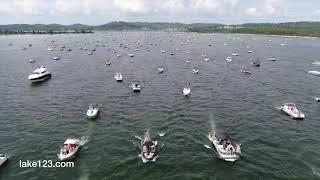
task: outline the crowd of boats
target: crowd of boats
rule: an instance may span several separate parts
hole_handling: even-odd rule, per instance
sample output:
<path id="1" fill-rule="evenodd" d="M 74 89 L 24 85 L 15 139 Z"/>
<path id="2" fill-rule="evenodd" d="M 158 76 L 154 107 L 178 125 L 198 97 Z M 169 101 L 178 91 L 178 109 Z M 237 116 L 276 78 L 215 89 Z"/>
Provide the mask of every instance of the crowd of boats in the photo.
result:
<path id="1" fill-rule="evenodd" d="M 209 133 L 208 138 L 214 147 L 218 157 L 226 161 L 234 162 L 240 157 L 241 151 L 241 145 L 233 141 L 228 133 L 223 133 L 213 131 Z M 146 131 L 143 138 L 137 138 L 141 141 L 140 146 L 141 152 L 139 156 L 142 158 L 143 162 L 155 161 L 157 159 L 159 151 L 158 142 L 155 138 L 151 138 L 149 131 Z M 73 158 L 79 150 L 81 146 L 87 142 L 87 139 L 81 138 L 68 138 L 64 143 L 58 154 L 58 158 L 61 160 L 68 160 Z M 34 70 L 27 78 L 33 83 L 39 83 L 47 80 L 51 78 L 51 74 L 44 65 Z M 285 103 L 280 107 L 278 109 L 294 119 L 299 119 L 301 120 L 305 118 L 305 114 L 300 110 L 297 107 L 294 103 Z M 93 103 L 89 105 L 86 115 L 88 119 L 94 119 L 98 117 L 100 109 L 99 110 L 100 105 L 96 103 Z M 142 85 L 140 81 L 136 80 L 131 83 L 132 92 L 140 92 L 142 89 Z M 182 90 L 182 94 L 187 97 L 192 95 L 191 83 L 187 83 Z M 114 74 L 114 79 L 118 82 L 123 82 L 123 77 L 122 73 L 118 72 Z M 251 63 L 252 66 L 257 67 L 261 67 L 261 62 L 260 58 L 255 58 Z M 0 166 L 8 160 L 8 156 L 4 154 L 0 154 Z M 226 62 L 233 62 L 232 56 L 239 56 L 239 53 L 233 53 L 226 58 Z M 243 67 L 241 71 L 244 74 L 248 75 L 252 74 L 248 67 Z M 156 71 L 160 74 L 165 72 L 165 67 L 159 66 Z M 193 67 L 192 72 L 194 74 L 199 74 L 199 67 Z M 210 57 L 209 59 L 204 52 L 201 55 L 204 61 L 210 61 Z M 60 46 L 60 50 L 72 51 L 72 49 L 64 46 Z M 316 71 L 308 71 L 309 74 L 316 75 L 320 75 L 320 72 Z M 93 48 L 88 51 L 88 55 L 92 55 L 97 49 Z M 53 45 L 46 50 L 50 51 L 54 51 L 57 46 Z M 127 49 L 129 45 L 120 43 L 120 47 Z M 270 61 L 276 61 L 276 57 L 271 56 L 267 59 Z M 105 63 L 108 67 L 113 63 L 108 59 Z M 61 57 L 55 55 L 54 60 L 59 60 Z M 141 44 L 137 43 L 139 45 L 136 49 L 137 52 L 142 45 Z M 136 56 L 132 53 L 127 55 L 132 58 L 132 57 Z M 320 62 L 316 61 L 313 65 L 320 65 Z M 80 50 L 87 50 L 87 47 L 81 47 Z M 160 53 L 167 53 L 167 50 L 161 50 Z M 253 50 L 248 50 L 247 53 L 252 54 Z M 29 62 L 34 63 L 35 59 L 30 59 Z M 320 102 L 320 98 L 315 97 L 316 101 Z M 189 57 L 185 62 L 191 63 Z M 287 46 L 287 43 L 282 43 L 281 46 Z M 168 53 L 173 57 L 173 51 Z M 190 52 L 186 50 L 185 54 L 190 54 Z M 181 51 L 177 47 L 175 51 Z M 112 53 L 118 53 L 115 49 Z M 117 54 L 117 58 L 121 56 L 121 54 Z M 147 52 L 151 50 L 146 47 Z M 228 43 L 224 43 L 225 47 Z M 211 43 L 209 46 L 213 46 Z"/>

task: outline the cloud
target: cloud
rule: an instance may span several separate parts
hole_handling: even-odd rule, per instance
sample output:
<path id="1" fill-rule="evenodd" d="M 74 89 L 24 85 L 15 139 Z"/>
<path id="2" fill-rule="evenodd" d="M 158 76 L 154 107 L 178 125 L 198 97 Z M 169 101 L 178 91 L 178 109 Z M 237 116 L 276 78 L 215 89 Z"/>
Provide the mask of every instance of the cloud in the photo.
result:
<path id="1" fill-rule="evenodd" d="M 245 10 L 245 14 L 249 16 L 253 16 L 258 17 L 262 15 L 262 13 L 261 12 L 257 12 L 259 11 L 255 8 L 249 8 Z"/>

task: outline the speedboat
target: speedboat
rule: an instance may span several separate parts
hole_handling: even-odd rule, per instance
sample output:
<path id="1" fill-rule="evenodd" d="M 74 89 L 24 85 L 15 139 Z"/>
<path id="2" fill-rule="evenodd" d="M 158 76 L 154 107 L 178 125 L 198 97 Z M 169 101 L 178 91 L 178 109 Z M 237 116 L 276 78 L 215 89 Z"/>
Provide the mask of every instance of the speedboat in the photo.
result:
<path id="1" fill-rule="evenodd" d="M 316 97 L 315 96 L 315 100 L 318 102 L 320 102 L 320 98 Z"/>
<path id="2" fill-rule="evenodd" d="M 253 51 L 249 50 L 248 53 L 253 53 Z"/>
<path id="3" fill-rule="evenodd" d="M 87 117 L 90 119 L 96 118 L 97 117 L 99 112 L 99 108 L 98 104 L 94 103 L 93 104 L 89 104 L 89 107 L 87 111 Z"/>
<path id="4" fill-rule="evenodd" d="M 134 81 L 132 84 L 132 88 L 134 92 L 140 92 L 141 88 L 140 82 L 138 81 Z"/>
<path id="5" fill-rule="evenodd" d="M 47 71 L 47 70 L 45 66 L 42 66 L 38 68 L 39 69 L 34 70 L 32 74 L 28 76 L 28 78 L 32 83 L 44 81 L 51 77 L 51 73 Z"/>
<path id="6" fill-rule="evenodd" d="M 187 59 L 189 60 L 186 60 L 187 63 L 191 63 L 191 60 Z"/>
<path id="7" fill-rule="evenodd" d="M 257 60 L 252 62 L 251 64 L 254 66 L 260 67 L 260 60 L 258 58 Z"/>
<path id="8" fill-rule="evenodd" d="M 157 69 L 159 73 L 163 73 L 164 72 L 164 68 L 162 67 L 158 67 Z"/>
<path id="9" fill-rule="evenodd" d="M 0 166 L 5 163 L 8 159 L 8 156 L 4 154 L 0 154 Z"/>
<path id="10" fill-rule="evenodd" d="M 276 58 L 274 56 L 270 56 L 269 59 L 271 61 L 276 61 Z"/>
<path id="11" fill-rule="evenodd" d="M 231 57 L 227 57 L 226 60 L 227 62 L 231 62 L 232 60 L 232 58 Z"/>
<path id="12" fill-rule="evenodd" d="M 287 103 L 283 104 L 280 108 L 280 110 L 288 115 L 294 119 L 304 119 L 305 117 L 305 115 L 301 111 L 297 109 L 296 105 L 293 103 Z"/>
<path id="13" fill-rule="evenodd" d="M 90 52 L 89 50 L 88 55 L 92 55 L 93 54 L 91 50 Z"/>
<path id="14" fill-rule="evenodd" d="M 29 61 L 30 63 L 34 63 L 36 61 L 34 59 L 30 59 Z"/>
<path id="15" fill-rule="evenodd" d="M 189 85 L 184 87 L 183 90 L 183 95 L 186 96 L 190 96 L 191 95 L 191 91 L 190 82 Z"/>
<path id="16" fill-rule="evenodd" d="M 241 152 L 240 144 L 235 144 L 237 143 L 233 142 L 229 135 L 226 133 L 217 133 L 213 131 L 209 133 L 208 137 L 215 147 L 216 150 L 219 158 L 224 160 L 226 161 L 233 162 L 237 160 L 240 156 Z"/>
<path id="17" fill-rule="evenodd" d="M 206 61 L 206 62 L 211 60 L 209 58 L 205 58 L 204 61 Z"/>
<path id="18" fill-rule="evenodd" d="M 248 69 L 244 67 L 241 72 L 247 75 L 253 74 L 252 73 L 252 72 L 248 70 Z"/>
<path id="19" fill-rule="evenodd" d="M 61 161 L 66 160 L 72 159 L 78 151 L 81 145 L 81 140 L 79 139 L 67 139 L 64 143 L 63 147 L 60 150 L 60 154 L 59 152 L 58 157 Z"/>
<path id="20" fill-rule="evenodd" d="M 129 54 L 129 57 L 134 57 L 134 54 Z"/>
<path id="21" fill-rule="evenodd" d="M 141 142 L 142 151 L 141 153 L 141 157 L 144 163 L 147 162 L 151 161 L 155 161 L 156 160 L 158 156 L 158 152 L 157 141 L 154 141 L 152 140 L 148 131 L 147 130 L 142 141 Z"/>
<path id="22" fill-rule="evenodd" d="M 48 47 L 47 50 L 49 51 L 53 51 L 53 48 L 52 47 Z"/>
<path id="23" fill-rule="evenodd" d="M 165 50 L 161 50 L 161 53 L 165 53 L 166 51 Z"/>
<path id="24" fill-rule="evenodd" d="M 108 60 L 104 63 L 107 65 L 111 65 L 111 61 Z"/>
<path id="25" fill-rule="evenodd" d="M 308 71 L 308 73 L 313 75 L 320 76 L 320 72 L 318 71 Z"/>
<path id="26" fill-rule="evenodd" d="M 199 69 L 196 67 L 194 67 L 192 71 L 194 74 L 198 74 L 199 73 Z"/>
<path id="27" fill-rule="evenodd" d="M 232 56 L 238 56 L 240 55 L 236 53 L 232 53 Z"/>
<path id="28" fill-rule="evenodd" d="M 119 82 L 123 80 L 123 77 L 121 73 L 115 73 L 115 77 L 114 75 L 115 80 Z"/>
<path id="29" fill-rule="evenodd" d="M 56 56 L 52 59 L 57 60 L 61 59 L 59 58 L 61 57 Z"/>

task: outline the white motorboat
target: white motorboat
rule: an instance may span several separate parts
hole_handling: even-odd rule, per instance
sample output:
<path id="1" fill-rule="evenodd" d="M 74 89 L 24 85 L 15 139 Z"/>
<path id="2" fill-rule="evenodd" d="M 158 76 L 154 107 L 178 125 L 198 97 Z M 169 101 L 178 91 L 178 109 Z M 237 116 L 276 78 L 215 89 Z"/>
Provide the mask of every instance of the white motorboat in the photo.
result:
<path id="1" fill-rule="evenodd" d="M 239 54 L 237 53 L 232 53 L 232 56 L 239 56 Z"/>
<path id="2" fill-rule="evenodd" d="M 28 78 L 32 83 L 44 81 L 51 77 L 51 73 L 47 71 L 47 70 L 45 66 L 42 66 L 38 68 L 39 69 L 34 70 L 32 74 L 28 76 Z"/>
<path id="3" fill-rule="evenodd" d="M 156 161 L 156 160 L 158 157 L 158 150 L 157 141 L 154 141 L 152 140 L 148 131 L 146 131 L 143 140 L 141 142 L 142 152 L 141 150 L 141 155 L 140 155 L 144 163 L 151 161 Z"/>
<path id="4" fill-rule="evenodd" d="M 51 47 L 48 47 L 47 49 L 48 51 L 52 51 L 55 50 Z"/>
<path id="5" fill-rule="evenodd" d="M 315 100 L 318 102 L 320 102 L 320 98 L 316 97 L 315 96 Z"/>
<path id="6" fill-rule="evenodd" d="M 241 72 L 247 75 L 249 75 L 253 73 L 250 71 L 245 67 L 244 67 Z"/>
<path id="7" fill-rule="evenodd" d="M 194 74 L 198 74 L 199 72 L 199 68 L 195 67 L 194 67 L 192 71 Z"/>
<path id="8" fill-rule="evenodd" d="M 253 53 L 253 51 L 249 50 L 248 53 Z"/>
<path id="9" fill-rule="evenodd" d="M 190 96 L 192 94 L 191 91 L 190 82 L 189 85 L 185 86 L 183 89 L 183 95 L 186 96 Z"/>
<path id="10" fill-rule="evenodd" d="M 276 58 L 274 56 L 270 56 L 269 59 L 271 61 L 276 61 Z"/>
<path id="11" fill-rule="evenodd" d="M 87 117 L 90 119 L 92 119 L 97 117 L 99 112 L 99 108 L 98 104 L 94 103 L 90 104 L 89 103 L 89 107 L 87 111 Z"/>
<path id="12" fill-rule="evenodd" d="M 58 157 L 61 161 L 65 160 L 69 160 L 75 157 L 75 155 L 78 151 L 81 145 L 81 140 L 79 139 L 67 139 L 64 143 L 63 147 L 60 150 L 60 154 L 59 152 Z"/>
<path id="13" fill-rule="evenodd" d="M 158 67 L 157 69 L 159 73 L 163 73 L 164 72 L 164 68 L 162 67 Z"/>
<path id="14" fill-rule="evenodd" d="M 90 52 L 89 50 L 88 55 L 92 55 L 93 54 L 91 50 Z"/>
<path id="15" fill-rule="evenodd" d="M 34 63 L 36 61 L 34 59 L 30 59 L 29 61 L 30 63 Z"/>
<path id="16" fill-rule="evenodd" d="M 61 57 L 56 56 L 52 59 L 57 60 L 61 59 L 59 58 Z"/>
<path id="17" fill-rule="evenodd" d="M 134 92 L 140 92 L 141 90 L 141 86 L 139 81 L 133 81 L 132 84 L 132 88 Z"/>
<path id="18" fill-rule="evenodd" d="M 231 62 L 232 60 L 232 58 L 231 57 L 227 57 L 226 60 L 227 62 Z"/>
<path id="19" fill-rule="evenodd" d="M 8 160 L 8 156 L 4 154 L 0 154 L 0 166 L 1 166 Z"/>
<path id="20" fill-rule="evenodd" d="M 204 61 L 206 61 L 206 62 L 211 60 L 209 58 L 205 58 Z"/>
<path id="21" fill-rule="evenodd" d="M 161 50 L 161 53 L 165 53 L 166 51 L 165 50 Z"/>
<path id="22" fill-rule="evenodd" d="M 104 63 L 107 65 L 111 65 L 111 62 L 112 61 L 108 60 Z"/>
<path id="23" fill-rule="evenodd" d="M 121 82 L 123 79 L 123 77 L 121 73 L 115 73 L 115 76 L 114 77 L 116 81 Z"/>
<path id="24" fill-rule="evenodd" d="M 215 147 L 216 150 L 219 158 L 224 160 L 226 161 L 233 162 L 240 158 L 241 151 L 240 144 L 237 144 L 232 141 L 230 137 L 227 133 L 217 133 L 213 131 L 209 133 L 208 137 Z"/>
<path id="25" fill-rule="evenodd" d="M 187 59 L 186 61 L 187 63 L 191 63 L 191 60 Z"/>
<path id="26" fill-rule="evenodd" d="M 305 115 L 301 111 L 297 109 L 296 105 L 293 103 L 287 103 L 283 104 L 280 108 L 280 110 L 288 115 L 294 119 L 304 119 L 305 117 Z"/>
<path id="27" fill-rule="evenodd" d="M 129 57 L 134 57 L 134 54 L 129 54 Z"/>
<path id="28" fill-rule="evenodd" d="M 308 71 L 309 74 L 313 75 L 320 76 L 320 72 L 318 71 Z"/>

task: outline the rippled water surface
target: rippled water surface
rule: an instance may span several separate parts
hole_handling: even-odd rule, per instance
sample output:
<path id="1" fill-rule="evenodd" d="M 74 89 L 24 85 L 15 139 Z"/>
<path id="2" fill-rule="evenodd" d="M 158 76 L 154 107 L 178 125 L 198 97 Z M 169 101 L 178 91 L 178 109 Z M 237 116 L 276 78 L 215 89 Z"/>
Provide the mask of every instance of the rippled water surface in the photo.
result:
<path id="1" fill-rule="evenodd" d="M 193 179 L 320 179 L 320 174 L 320 121 L 319 104 L 312 97 L 320 97 L 320 78 L 306 73 L 311 70 L 320 71 L 320 67 L 311 63 L 320 60 L 320 39 L 254 36 L 248 35 L 200 34 L 154 32 L 115 32 L 80 35 L 34 35 L 0 36 L 0 131 L 1 153 L 10 154 L 10 161 L 0 169 L 0 178 L 5 180 L 18 179 L 113 179 L 132 179 L 136 180 L 149 179 Z M 19 168 L 19 160 L 49 160 L 58 161 L 57 152 L 67 137 L 89 136 L 90 140 L 77 155 L 74 168 Z M 229 132 L 234 140 L 242 145 L 242 155 L 236 163 L 229 163 L 218 159 L 214 151 L 203 146 L 212 146 L 206 136 L 211 129 Z M 162 147 L 158 161 L 144 164 L 139 157 L 138 141 L 134 136 L 142 136 L 147 128 L 153 137 L 160 133 L 167 133 L 158 140 Z M 286 102 L 293 102 L 307 115 L 304 121 L 295 121 L 278 111 L 276 107 Z M 44 83 L 34 85 L 28 81 L 27 76 L 40 65 L 45 65 L 52 74 L 52 78 Z M 101 112 L 97 120 L 88 120 L 85 115 L 88 104 L 94 102 L 101 104 Z M 130 85 L 133 80 L 141 80 L 143 88 L 141 93 L 132 93 Z M 182 89 L 189 81 L 192 87 L 192 95 L 188 98 L 183 96 Z M 261 57 L 261 68 L 250 66 L 252 58 Z M 123 83 L 117 83 L 113 77 L 116 72 L 121 72 L 124 77 Z M 239 72 L 245 65 L 254 73 L 248 76 Z M 238 57 L 232 56 L 232 63 L 224 60 L 233 53 L 239 53 Z M 157 71 L 157 66 L 165 66 L 165 72 L 161 75 Z M 62 45 L 74 49 L 70 52 L 59 50 Z M 192 67 L 200 68 L 199 74 L 192 74 Z M 56 45 L 55 51 L 47 51 L 47 46 Z M 91 56 L 87 55 L 88 51 L 95 47 L 96 51 Z M 113 62 L 111 66 L 104 65 L 107 58 Z M 272 62 L 267 59 L 274 55 L 278 61 Z M 54 61 L 53 56 L 61 56 L 60 60 Z M 284 41 L 288 42 L 288 46 L 279 46 Z M 128 57 L 129 52 L 136 55 L 132 58 Z M 34 59 L 36 63 L 29 63 L 29 59 Z M 87 47 L 87 51 L 78 48 Z M 192 63 L 185 63 L 188 58 Z M 205 62 L 203 58 L 211 58 Z M 252 55 L 246 52 L 252 50 Z M 128 46 L 129 50 L 122 48 Z"/>

